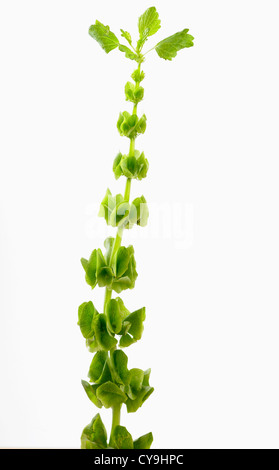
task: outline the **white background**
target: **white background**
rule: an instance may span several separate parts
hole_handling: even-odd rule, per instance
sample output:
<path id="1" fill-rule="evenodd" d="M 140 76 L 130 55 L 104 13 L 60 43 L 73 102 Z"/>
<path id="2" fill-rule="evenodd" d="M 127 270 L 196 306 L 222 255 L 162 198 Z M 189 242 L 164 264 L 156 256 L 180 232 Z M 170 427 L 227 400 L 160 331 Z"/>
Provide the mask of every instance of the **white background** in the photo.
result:
<path id="1" fill-rule="evenodd" d="M 91 358 L 77 325 L 77 306 L 91 298 L 101 310 L 103 289 L 91 291 L 85 281 L 79 257 L 87 257 L 95 247 L 101 247 L 105 236 L 115 233 L 97 215 L 97 207 L 108 185 L 113 192 L 124 192 L 124 179 L 115 181 L 111 168 L 116 152 L 127 151 L 128 141 L 117 134 L 116 123 L 119 111 L 130 108 L 124 97 L 123 88 L 135 66 L 118 51 L 106 54 L 88 34 L 88 27 L 98 18 L 119 35 L 119 28 L 127 29 L 136 37 L 138 16 L 149 6 L 156 5 L 162 21 L 162 29 L 148 43 L 148 49 L 165 37 L 187 27 L 195 37 L 195 47 L 179 52 L 175 60 L 167 62 L 150 53 L 145 64 L 145 99 L 138 110 L 147 114 L 148 124 L 146 134 L 138 139 L 137 147 L 145 152 L 150 164 L 148 179 L 132 184 L 132 197 L 144 194 L 151 207 L 149 228 L 129 231 L 122 242 L 134 242 L 139 275 L 135 290 L 123 293 L 123 299 L 130 310 L 146 305 L 147 315 L 143 339 L 127 350 L 130 367 L 152 368 L 151 382 L 156 391 L 136 414 L 122 413 L 122 422 L 135 437 L 153 430 L 155 448 L 279 448 L 279 387 L 278 364 L 279 353 L 278 282 L 279 273 L 278 174 L 278 1 L 237 0 L 129 1 L 14 0 L 1 2 L 0 11 L 0 85 L 1 171 L 0 175 L 1 243 L 0 259 L 1 313 L 0 346 L 0 447 L 78 448 L 81 431 L 98 410 L 88 401 L 79 380 L 86 377 Z M 110 430 L 110 410 L 101 409 L 101 416 Z M 176 211 L 181 211 L 182 227 Z"/>

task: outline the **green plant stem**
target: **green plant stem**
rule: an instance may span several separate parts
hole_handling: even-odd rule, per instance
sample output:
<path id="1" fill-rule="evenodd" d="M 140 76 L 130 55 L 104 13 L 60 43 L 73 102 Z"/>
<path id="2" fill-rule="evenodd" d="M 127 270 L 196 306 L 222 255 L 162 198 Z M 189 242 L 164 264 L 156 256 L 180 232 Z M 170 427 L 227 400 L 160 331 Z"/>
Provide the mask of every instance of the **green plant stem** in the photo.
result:
<path id="1" fill-rule="evenodd" d="M 106 311 L 106 306 L 108 302 L 111 298 L 112 294 L 112 290 L 107 288 L 105 290 L 104 308 L 104 314 Z"/>
<path id="2" fill-rule="evenodd" d="M 119 425 L 120 425 L 121 405 L 122 406 L 121 404 L 117 405 L 116 404 L 113 408 L 112 406 L 112 423 L 110 439 L 110 444 L 111 442 L 112 434 L 115 427 Z"/>
<path id="3" fill-rule="evenodd" d="M 127 178 L 125 190 L 124 196 L 124 200 L 128 202 L 129 202 L 130 197 L 131 183 L 131 178 Z"/>
<path id="4" fill-rule="evenodd" d="M 143 54 L 143 58 L 145 56 L 150 52 L 156 48 L 156 46 L 154 46 L 154 47 L 150 49 L 146 52 Z"/>

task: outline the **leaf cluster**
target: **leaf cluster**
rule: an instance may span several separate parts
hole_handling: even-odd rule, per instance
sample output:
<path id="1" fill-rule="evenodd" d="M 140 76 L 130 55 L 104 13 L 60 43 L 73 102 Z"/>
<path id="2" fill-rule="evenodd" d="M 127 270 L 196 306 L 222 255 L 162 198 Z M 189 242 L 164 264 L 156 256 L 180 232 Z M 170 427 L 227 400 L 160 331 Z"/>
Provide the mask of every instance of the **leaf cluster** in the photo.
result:
<path id="1" fill-rule="evenodd" d="M 119 425 L 114 428 L 109 444 L 107 441 L 107 432 L 104 424 L 101 419 L 99 412 L 84 429 L 81 438 L 81 448 L 84 449 L 150 449 L 153 440 L 153 436 L 151 432 L 142 436 L 134 441 L 131 435 L 125 427 Z"/>
<path id="2" fill-rule="evenodd" d="M 117 249 L 110 263 L 110 260 L 112 249 L 115 239 L 112 237 L 108 237 L 104 243 L 106 250 L 104 255 L 101 249 L 94 249 L 88 260 L 83 258 L 80 260 L 85 271 L 85 281 L 94 289 L 98 283 L 98 287 L 106 287 L 118 293 L 124 290 L 133 288 L 138 275 L 136 269 L 136 263 L 134 255 L 134 249 L 132 245 L 127 247 L 121 246 Z"/>
<path id="3" fill-rule="evenodd" d="M 130 33 L 121 29 L 121 36 L 126 40 L 130 47 L 120 44 L 120 42 L 116 35 L 110 30 L 109 26 L 104 25 L 98 21 L 89 28 L 89 33 L 100 45 L 105 51 L 107 53 L 117 48 L 124 53 L 126 57 L 139 63 L 143 61 L 147 53 L 143 54 L 141 52 L 145 44 L 149 38 L 159 31 L 161 27 L 161 20 L 159 19 L 159 15 L 155 7 L 150 7 L 141 15 L 138 21 L 138 27 L 139 37 L 135 48 L 133 45 Z M 188 33 L 189 29 L 185 29 L 162 40 L 154 46 L 151 50 L 155 49 L 159 57 L 166 60 L 172 60 L 177 54 L 177 52 L 185 48 L 192 47 L 194 38 L 191 34 Z"/>
<path id="4" fill-rule="evenodd" d="M 148 208 L 146 200 L 143 196 L 138 197 L 133 200 L 131 204 L 127 202 L 121 194 L 116 194 L 118 195 L 113 196 L 108 188 L 105 196 L 101 203 L 99 214 L 100 217 L 104 217 L 107 224 L 116 227 L 120 226 L 127 229 L 130 229 L 136 224 L 143 227 L 147 225 L 148 218 L 149 214 Z"/>
<path id="5" fill-rule="evenodd" d="M 92 360 L 88 374 L 91 383 L 82 379 L 82 384 L 89 399 L 99 408 L 112 408 L 121 404 L 125 404 L 127 408 L 128 413 L 136 412 L 150 396 L 154 390 L 149 384 L 150 369 L 145 371 L 135 368 L 129 370 L 127 366 L 128 360 L 127 355 L 120 349 L 116 349 L 109 357 L 107 352 L 103 350 L 97 351 Z"/>
<path id="6" fill-rule="evenodd" d="M 145 156 L 144 152 L 140 152 L 137 150 L 135 150 L 134 155 L 130 156 L 131 155 L 123 155 L 119 152 L 115 158 L 113 164 L 113 170 L 116 180 L 121 176 L 125 176 L 125 177 L 134 179 L 141 180 L 146 177 L 149 167 L 149 163 Z"/>
<path id="7" fill-rule="evenodd" d="M 121 136 L 125 136 L 131 139 L 135 139 L 139 135 L 144 133 L 146 129 L 146 117 L 145 113 L 140 119 L 136 114 L 131 114 L 126 111 L 122 111 L 124 112 L 120 112 L 119 117 L 117 123 L 117 128 Z"/>
<path id="8" fill-rule="evenodd" d="M 139 309 L 131 313 L 124 305 L 123 300 L 119 297 L 108 301 L 105 312 L 101 314 L 95 308 L 92 301 L 82 303 L 78 310 L 78 324 L 88 347 L 91 352 L 102 351 L 109 351 L 117 346 L 118 341 L 114 335 L 119 335 L 119 346 L 123 348 L 127 347 L 141 339 L 143 331 L 143 323 L 145 319 L 145 307 Z"/>

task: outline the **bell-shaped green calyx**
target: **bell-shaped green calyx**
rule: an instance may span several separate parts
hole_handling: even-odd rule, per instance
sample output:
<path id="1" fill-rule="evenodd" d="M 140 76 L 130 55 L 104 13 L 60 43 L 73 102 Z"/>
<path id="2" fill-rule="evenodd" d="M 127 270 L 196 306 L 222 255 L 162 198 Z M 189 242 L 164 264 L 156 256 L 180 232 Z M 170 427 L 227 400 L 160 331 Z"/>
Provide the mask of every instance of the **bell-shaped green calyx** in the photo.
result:
<path id="1" fill-rule="evenodd" d="M 102 408 L 102 403 L 97 399 L 96 392 L 98 385 L 92 385 L 87 382 L 88 381 L 82 380 L 81 382 L 84 389 L 88 397 L 93 404 L 99 408 Z"/>
<path id="2" fill-rule="evenodd" d="M 144 196 L 142 196 L 133 200 L 131 207 L 131 211 L 130 211 L 132 215 L 130 217 L 131 220 L 138 225 L 144 227 L 147 225 L 149 214 L 149 212 L 146 200 Z"/>
<path id="3" fill-rule="evenodd" d="M 121 331 L 122 335 L 119 343 L 121 347 L 127 347 L 137 341 L 141 339 L 144 327 L 143 324 L 146 316 L 145 311 L 145 307 L 137 310 L 131 313 L 124 319 L 123 323 L 123 327 Z"/>
<path id="4" fill-rule="evenodd" d="M 106 240 L 107 252 L 105 256 L 100 249 L 94 251 L 94 261 L 95 259 L 94 267 L 95 271 L 91 270 L 91 276 L 95 278 L 94 288 L 97 283 L 101 287 L 106 287 L 119 293 L 123 290 L 127 289 L 131 289 L 134 287 L 136 279 L 138 275 L 136 269 L 136 263 L 134 255 L 134 248 L 131 246 L 126 247 L 120 246 L 114 255 L 111 266 L 108 259 L 111 253 L 113 243 L 111 238 Z M 86 273 L 86 280 L 88 279 L 87 274 L 88 261 L 85 259 L 82 263 Z M 89 284 L 93 288 L 92 284 L 88 282 Z"/>
<path id="5" fill-rule="evenodd" d="M 78 312 L 78 323 L 80 327 L 82 335 L 86 338 L 86 342 L 88 347 L 91 352 L 98 351 L 108 351 L 117 345 L 117 340 L 109 333 L 107 325 L 107 320 L 105 314 L 99 314 L 91 301 L 84 303 L 80 305 Z"/>
<path id="6" fill-rule="evenodd" d="M 151 432 L 142 436 L 133 442 L 134 448 L 135 449 L 150 449 L 151 445 L 153 441 L 153 436 Z"/>
<path id="7" fill-rule="evenodd" d="M 125 394 L 127 398 L 126 398 L 125 402 L 128 412 L 135 412 L 144 403 L 154 390 L 154 388 L 149 385 L 150 369 L 144 371 L 138 368 L 128 369 L 128 356 L 121 350 L 115 350 L 112 354 L 111 360 L 112 374 L 114 380 Z"/>
<path id="8" fill-rule="evenodd" d="M 104 217 L 108 225 L 115 227 L 121 227 L 131 229 L 134 224 L 142 226 L 146 226 L 147 224 L 149 213 L 146 200 L 143 196 L 136 198 L 130 205 L 129 202 L 125 201 L 122 195 L 112 196 L 108 189 L 106 195 L 101 204 L 99 214 L 99 216 Z M 112 273 L 108 266 L 105 270 L 103 269 L 108 263 L 104 256 L 102 254 L 101 250 L 97 250 L 97 252 L 94 251 L 94 264 L 91 265 L 90 277 L 89 282 L 88 281 L 88 274 L 86 274 L 86 281 L 93 287 L 98 283 L 99 287 L 109 286 L 112 278 Z M 128 157 L 122 162 L 128 163 L 130 170 L 135 172 L 134 174 L 139 174 L 138 171 L 144 174 L 143 169 L 143 165 L 134 157 Z M 90 263 L 83 259 L 82 262 L 85 269 L 86 271 Z M 101 271 L 104 279 L 99 278 Z M 124 163 L 124 171 L 126 171 Z"/>
<path id="9" fill-rule="evenodd" d="M 144 133 L 146 129 L 146 117 L 145 113 L 140 119 L 136 114 L 131 114 L 126 111 L 120 113 L 117 123 L 117 127 L 119 132 L 121 136 L 125 136 L 131 139 L 135 139 L 138 135 Z"/>
<path id="10" fill-rule="evenodd" d="M 89 379 L 93 382 L 97 384 L 102 384 L 112 379 L 110 369 L 108 363 L 108 356 L 107 352 L 103 351 L 98 351 L 94 356 L 92 360 L 88 374 Z"/>
<path id="11" fill-rule="evenodd" d="M 126 309 L 122 300 L 120 297 L 118 297 L 114 299 L 110 299 L 106 305 L 106 315 L 108 323 L 108 326 L 110 330 L 113 334 L 119 334 L 122 329 L 123 322 L 125 318 L 129 315 L 130 312 Z"/>
<path id="12" fill-rule="evenodd" d="M 93 336 L 94 334 L 94 319 L 98 314 L 98 313 L 93 304 L 92 301 L 88 301 L 90 302 L 85 302 L 81 304 L 78 310 L 78 324 L 80 327 L 81 332 L 84 337 L 85 338 L 89 338 Z"/>
<path id="13" fill-rule="evenodd" d="M 127 385 L 129 381 L 129 371 L 127 366 L 128 364 L 128 357 L 122 350 L 118 349 L 112 353 L 111 358 L 111 363 L 112 365 L 114 378 L 115 382 L 119 384 L 120 386 Z"/>
<path id="14" fill-rule="evenodd" d="M 127 396 L 126 395 L 115 383 L 109 381 L 99 386 L 96 393 L 97 397 L 106 409 L 107 408 L 117 406 L 123 403 L 127 400 Z"/>
<path id="15" fill-rule="evenodd" d="M 132 436 L 124 426 L 117 425 L 113 430 L 111 436 L 110 441 L 110 445 L 115 449 L 133 449 L 134 447 Z"/>
<path id="16" fill-rule="evenodd" d="M 99 414 L 97 414 L 92 420 L 90 424 L 85 427 L 82 433 L 81 438 L 81 449 L 103 449 L 107 448 L 107 433 L 104 425 Z"/>
<path id="17" fill-rule="evenodd" d="M 136 86 L 136 85 L 130 82 L 127 82 L 125 86 L 125 92 L 126 100 L 131 102 L 135 104 L 138 104 L 143 99 L 144 95 L 144 88 L 140 86 Z"/>
<path id="18" fill-rule="evenodd" d="M 140 152 L 136 149 L 133 156 L 126 155 L 122 155 L 120 152 L 115 158 L 113 164 L 113 169 L 116 180 L 121 176 L 125 176 L 125 177 L 134 179 L 141 180 L 147 176 L 149 165 L 148 161 L 145 156 L 144 152 Z"/>
<path id="19" fill-rule="evenodd" d="M 138 410 L 153 392 L 154 388 L 149 385 L 150 368 L 143 373 L 138 369 L 133 369 L 129 372 L 131 373 L 130 377 L 130 381 L 127 392 L 128 396 L 126 403 L 128 413 L 134 412 Z"/>

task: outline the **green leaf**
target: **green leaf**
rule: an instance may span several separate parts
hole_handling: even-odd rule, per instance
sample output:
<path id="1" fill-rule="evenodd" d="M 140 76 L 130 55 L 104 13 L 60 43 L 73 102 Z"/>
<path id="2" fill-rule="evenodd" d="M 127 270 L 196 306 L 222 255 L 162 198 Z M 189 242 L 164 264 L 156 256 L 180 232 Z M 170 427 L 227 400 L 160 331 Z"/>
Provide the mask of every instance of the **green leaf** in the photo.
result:
<path id="1" fill-rule="evenodd" d="M 107 382 L 98 387 L 96 394 L 98 399 L 101 401 L 105 408 L 109 408 L 120 404 L 125 402 L 127 399 L 126 394 L 115 384 L 111 382 Z"/>
<path id="2" fill-rule="evenodd" d="M 94 356 L 91 363 L 88 374 L 89 379 L 94 382 L 98 384 L 102 384 L 106 382 L 111 380 L 111 376 L 110 369 L 108 365 L 108 356 L 106 351 L 98 351 Z"/>
<path id="3" fill-rule="evenodd" d="M 81 382 L 84 389 L 88 397 L 94 405 L 98 407 L 98 408 L 102 408 L 102 403 L 97 399 L 96 394 L 96 390 L 98 387 L 99 386 L 89 384 L 87 381 L 82 380 Z"/>
<path id="4" fill-rule="evenodd" d="M 91 25 L 89 29 L 89 32 L 90 36 L 94 38 L 100 45 L 105 51 L 107 53 L 108 53 L 112 50 L 118 47 L 119 43 L 119 41 L 113 32 L 111 32 L 109 26 L 106 26 L 97 20 L 96 21 L 95 25 Z"/>
<path id="5" fill-rule="evenodd" d="M 92 420 L 90 424 L 85 427 L 82 433 L 81 438 L 81 449 L 88 449 L 93 448 L 98 449 L 103 449 L 107 447 L 107 433 L 104 425 L 99 414 L 99 412 Z M 93 444 L 93 446 L 89 444 Z"/>
<path id="6" fill-rule="evenodd" d="M 110 441 L 110 445 L 115 449 L 132 449 L 134 448 L 132 436 L 124 426 L 117 425 L 113 430 L 111 436 Z"/>
<path id="7" fill-rule="evenodd" d="M 125 31 L 122 29 L 120 29 L 121 33 L 121 36 L 125 38 L 130 45 L 132 45 L 132 41 L 131 36 L 129 32 Z"/>
<path id="8" fill-rule="evenodd" d="M 153 441 L 153 436 L 151 432 L 149 433 L 144 435 L 134 441 L 134 449 L 150 449 L 151 445 Z"/>
<path id="9" fill-rule="evenodd" d="M 187 48 L 193 46 L 193 36 L 188 34 L 189 29 L 184 29 L 184 30 L 173 35 L 161 41 L 156 45 L 155 49 L 158 55 L 162 58 L 166 60 L 172 60 L 176 56 L 178 51 L 184 48 Z"/>
<path id="10" fill-rule="evenodd" d="M 136 60 L 137 58 L 137 56 L 131 49 L 124 45 L 120 44 L 119 43 L 119 47 L 118 45 L 120 51 L 125 53 L 126 58 L 130 59 L 131 60 Z"/>
<path id="11" fill-rule="evenodd" d="M 116 346 L 117 342 L 117 340 L 109 334 L 107 329 L 106 318 L 104 314 L 99 314 L 98 316 L 94 318 L 94 327 L 96 340 L 100 350 L 108 351 Z"/>
<path id="12" fill-rule="evenodd" d="M 85 302 L 79 306 L 78 313 L 78 324 L 80 327 L 81 332 L 84 337 L 85 338 L 89 338 L 93 336 L 94 332 L 94 319 L 97 314 L 98 316 L 98 313 L 93 304 L 92 301 L 88 301 L 90 302 Z"/>
<path id="13" fill-rule="evenodd" d="M 155 7 L 149 7 L 140 17 L 138 23 L 138 27 L 141 39 L 142 38 L 146 38 L 153 35 L 159 30 L 161 26 L 161 22 L 159 18 L 159 15 Z"/>

